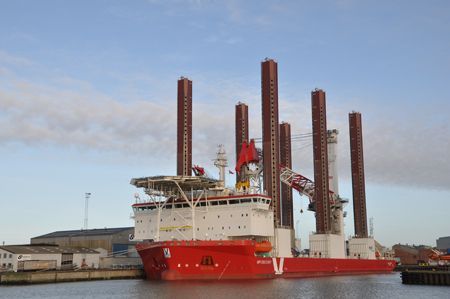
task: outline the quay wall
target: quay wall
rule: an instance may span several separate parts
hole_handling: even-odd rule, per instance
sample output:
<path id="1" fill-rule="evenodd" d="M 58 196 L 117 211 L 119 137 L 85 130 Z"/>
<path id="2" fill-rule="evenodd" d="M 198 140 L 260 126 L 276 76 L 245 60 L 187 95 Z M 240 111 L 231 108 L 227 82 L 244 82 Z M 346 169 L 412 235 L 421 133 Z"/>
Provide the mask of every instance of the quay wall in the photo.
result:
<path id="1" fill-rule="evenodd" d="M 35 272 L 14 272 L 0 273 L 0 285 L 34 284 L 37 283 L 51 283 L 75 281 L 103 280 L 116 279 L 137 279 L 146 277 L 144 271 L 140 269 L 113 269 L 109 270 L 94 270 L 72 271 L 57 271 Z"/>
<path id="2" fill-rule="evenodd" d="M 435 285 L 450 286 L 450 271 L 404 271 L 401 273 L 402 283 L 404 284 L 427 285 Z"/>

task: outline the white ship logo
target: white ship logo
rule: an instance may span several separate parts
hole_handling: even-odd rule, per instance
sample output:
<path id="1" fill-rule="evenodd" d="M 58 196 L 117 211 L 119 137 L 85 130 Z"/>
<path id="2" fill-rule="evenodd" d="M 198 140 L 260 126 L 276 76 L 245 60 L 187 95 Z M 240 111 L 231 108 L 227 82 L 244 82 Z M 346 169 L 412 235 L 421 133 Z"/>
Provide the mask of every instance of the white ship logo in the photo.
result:
<path id="1" fill-rule="evenodd" d="M 273 265 L 274 269 L 274 273 L 277 275 L 279 275 L 283 274 L 284 258 L 282 257 L 281 256 L 280 261 L 278 266 L 277 260 L 276 258 L 272 258 Z"/>
<path id="2" fill-rule="evenodd" d="M 171 258 L 171 254 L 169 248 L 163 248 L 164 256 L 166 258 Z"/>

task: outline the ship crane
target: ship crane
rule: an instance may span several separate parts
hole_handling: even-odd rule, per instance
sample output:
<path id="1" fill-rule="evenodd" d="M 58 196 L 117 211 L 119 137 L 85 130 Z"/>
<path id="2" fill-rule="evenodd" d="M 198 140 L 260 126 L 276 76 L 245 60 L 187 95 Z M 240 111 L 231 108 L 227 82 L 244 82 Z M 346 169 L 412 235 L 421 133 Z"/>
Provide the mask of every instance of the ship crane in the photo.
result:
<path id="1" fill-rule="evenodd" d="M 244 193 L 261 193 L 261 177 L 263 169 L 263 163 L 262 154 L 260 150 L 256 148 L 254 139 L 251 139 L 248 144 L 245 140 L 242 144 L 242 147 L 239 156 L 235 169 L 236 173 L 240 175 L 240 181 L 236 185 L 236 191 Z"/>
<path id="2" fill-rule="evenodd" d="M 300 195 L 307 196 L 309 200 L 308 211 L 316 211 L 315 207 L 314 192 L 315 189 L 314 182 L 300 174 L 295 172 L 287 167 L 283 166 L 280 166 L 280 180 L 292 188 L 298 191 Z M 340 234 L 342 233 L 341 220 L 339 215 L 343 212 L 343 205 L 349 201 L 340 197 L 335 193 L 329 190 L 329 197 L 331 208 L 332 215 L 334 220 L 332 229 L 333 233 Z"/>
<path id="3" fill-rule="evenodd" d="M 284 183 L 288 185 L 292 188 L 298 191 L 300 195 L 308 196 L 309 200 L 308 210 L 315 211 L 314 191 L 315 189 L 314 182 L 300 174 L 295 172 L 292 170 L 284 166 L 280 166 L 280 180 Z M 333 192 L 329 189 L 329 199 L 332 206 L 336 206 L 341 199 Z"/>
<path id="4" fill-rule="evenodd" d="M 314 182 L 300 174 L 299 174 L 288 168 L 284 166 L 280 166 L 280 180 L 292 188 L 298 191 L 300 195 L 308 196 L 309 201 L 308 210 L 315 211 L 314 202 Z"/>

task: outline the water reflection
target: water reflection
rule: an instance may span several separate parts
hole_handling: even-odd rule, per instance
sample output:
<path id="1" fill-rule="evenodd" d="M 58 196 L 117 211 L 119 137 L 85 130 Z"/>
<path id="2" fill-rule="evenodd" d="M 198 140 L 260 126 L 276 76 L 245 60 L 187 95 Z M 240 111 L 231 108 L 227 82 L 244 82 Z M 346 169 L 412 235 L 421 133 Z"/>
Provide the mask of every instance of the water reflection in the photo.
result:
<path id="1" fill-rule="evenodd" d="M 102 281 L 82 282 L 21 286 L 0 286 L 0 298 L 28 298 L 32 299 L 55 298 L 178 298 L 184 299 L 195 298 L 259 299 L 268 298 L 360 298 L 368 299 L 373 298 L 449 298 L 450 291 L 448 287 L 432 286 L 418 286 L 402 285 L 400 280 L 399 273 L 384 275 L 348 276 L 321 278 L 236 281 L 187 281 L 175 282 L 132 280 Z"/>

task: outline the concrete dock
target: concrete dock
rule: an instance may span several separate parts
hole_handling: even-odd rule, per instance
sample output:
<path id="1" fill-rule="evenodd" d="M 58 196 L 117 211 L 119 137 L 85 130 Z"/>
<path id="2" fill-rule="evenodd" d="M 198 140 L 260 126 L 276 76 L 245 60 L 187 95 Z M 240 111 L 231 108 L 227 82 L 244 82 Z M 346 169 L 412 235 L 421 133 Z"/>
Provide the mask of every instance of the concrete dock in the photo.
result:
<path id="1" fill-rule="evenodd" d="M 67 282 L 80 281 L 99 280 L 122 279 L 137 279 L 144 278 L 146 273 L 141 269 L 108 269 L 106 270 L 93 270 L 71 271 L 56 271 L 34 272 L 14 272 L 0 273 L 0 285 L 14 285 L 27 284 L 48 283 Z"/>

